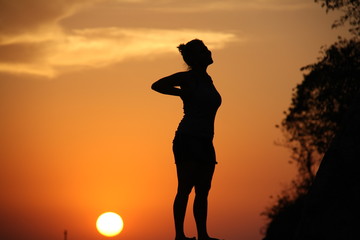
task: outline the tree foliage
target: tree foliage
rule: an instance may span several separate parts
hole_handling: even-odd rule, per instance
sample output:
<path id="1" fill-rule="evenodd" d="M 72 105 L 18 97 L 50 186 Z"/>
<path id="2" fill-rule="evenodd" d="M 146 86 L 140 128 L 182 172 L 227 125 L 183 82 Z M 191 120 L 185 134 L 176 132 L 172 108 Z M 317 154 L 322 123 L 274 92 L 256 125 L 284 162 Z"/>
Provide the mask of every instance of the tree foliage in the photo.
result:
<path id="1" fill-rule="evenodd" d="M 317 63 L 311 64 L 306 66 L 301 69 L 304 73 L 302 82 L 293 89 L 293 93 L 291 105 L 285 113 L 285 117 L 278 127 L 283 131 L 285 138 L 286 146 L 292 149 L 292 160 L 296 163 L 298 171 L 298 176 L 292 183 L 289 189 L 284 191 L 277 196 L 276 203 L 271 207 L 265 210 L 263 214 L 270 220 L 265 233 L 267 239 L 288 239 L 290 234 L 295 228 L 300 216 L 305 197 L 310 186 L 314 179 L 318 167 L 323 156 L 341 125 L 343 117 L 350 107 L 355 96 L 360 90 L 360 42 L 354 39 L 350 40 L 346 40 L 340 38 L 337 42 L 329 47 L 323 49 Z M 288 231 L 283 231 L 285 226 Z"/>
<path id="2" fill-rule="evenodd" d="M 355 96 L 360 93 L 360 0 L 313 0 L 326 9 L 326 12 L 338 10 L 342 12 L 341 17 L 333 23 L 332 27 L 337 27 L 349 24 L 349 30 L 353 36 L 350 41 L 339 37 L 338 41 L 329 47 L 323 47 L 319 58 L 317 62 L 301 68 L 303 72 L 303 81 L 294 88 L 290 107 L 286 112 L 281 124 L 277 126 L 284 134 L 284 145 L 292 150 L 292 161 L 297 165 L 298 175 L 292 182 L 289 188 L 280 193 L 276 198 L 274 205 L 268 208 L 262 213 L 269 221 L 264 230 L 265 240 L 287 240 L 291 238 L 301 217 L 302 209 L 309 189 L 313 181 L 322 157 L 330 145 L 333 138 L 341 126 L 343 118 L 350 107 Z"/>
<path id="3" fill-rule="evenodd" d="M 343 15 L 337 20 L 333 23 L 332 27 L 336 27 L 341 26 L 348 22 L 349 23 L 351 27 L 349 30 L 352 34 L 356 36 L 360 36 L 360 0 L 315 0 L 315 2 L 319 2 L 320 3 L 322 7 L 326 8 L 326 12 L 337 10 L 343 11 Z"/>
<path id="4" fill-rule="evenodd" d="M 281 124 L 282 129 L 288 138 L 287 141 L 293 152 L 293 159 L 297 162 L 299 173 L 303 178 L 311 181 L 315 175 L 317 167 L 322 156 L 328 148 L 331 141 L 339 127 L 345 112 L 348 110 L 354 96 L 360 90 L 360 42 L 355 40 L 345 40 L 340 38 L 339 41 L 328 48 L 322 51 L 322 56 L 317 63 L 311 64 L 302 68 L 305 73 L 303 81 L 294 89 L 291 106 L 285 113 L 285 117 Z"/>

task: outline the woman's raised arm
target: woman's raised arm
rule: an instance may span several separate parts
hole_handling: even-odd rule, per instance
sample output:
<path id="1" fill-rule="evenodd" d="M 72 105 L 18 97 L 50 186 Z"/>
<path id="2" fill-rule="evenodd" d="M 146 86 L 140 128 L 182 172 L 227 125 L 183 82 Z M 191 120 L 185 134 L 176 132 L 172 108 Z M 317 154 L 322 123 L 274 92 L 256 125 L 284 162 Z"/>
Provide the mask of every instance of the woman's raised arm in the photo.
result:
<path id="1" fill-rule="evenodd" d="M 162 78 L 154 83 L 153 83 L 151 87 L 153 90 L 163 94 L 178 96 L 180 96 L 182 91 L 179 87 L 180 87 L 181 83 L 181 81 L 185 76 L 184 77 L 185 72 L 180 72 L 169 76 Z"/>

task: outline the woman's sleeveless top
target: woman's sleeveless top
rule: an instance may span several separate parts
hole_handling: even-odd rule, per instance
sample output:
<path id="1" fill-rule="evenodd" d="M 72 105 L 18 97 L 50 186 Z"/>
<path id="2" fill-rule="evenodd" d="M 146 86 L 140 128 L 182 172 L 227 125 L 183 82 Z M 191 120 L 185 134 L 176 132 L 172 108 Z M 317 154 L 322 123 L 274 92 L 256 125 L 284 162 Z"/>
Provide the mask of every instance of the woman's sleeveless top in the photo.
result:
<path id="1" fill-rule="evenodd" d="M 210 76 L 203 77 L 201 78 L 197 78 L 196 75 L 189 72 L 190 76 L 188 78 L 184 79 L 181 85 L 182 93 L 181 98 L 183 101 L 184 116 L 179 125 L 176 133 L 198 136 L 213 137 L 214 133 L 214 124 L 216 113 L 220 105 L 222 100 L 220 95 L 216 89 Z"/>

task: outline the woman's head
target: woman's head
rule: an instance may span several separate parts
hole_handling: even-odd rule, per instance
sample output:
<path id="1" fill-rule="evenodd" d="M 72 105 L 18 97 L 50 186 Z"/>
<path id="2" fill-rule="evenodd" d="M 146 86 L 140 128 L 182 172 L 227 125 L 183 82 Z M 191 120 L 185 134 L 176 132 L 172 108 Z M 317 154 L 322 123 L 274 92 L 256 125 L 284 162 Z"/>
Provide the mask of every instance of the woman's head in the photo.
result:
<path id="1" fill-rule="evenodd" d="M 209 65 L 213 63 L 212 56 L 211 58 L 211 53 L 202 41 L 198 39 L 195 39 L 185 44 L 179 44 L 178 48 L 185 62 L 189 67 L 190 69 L 205 68 Z"/>

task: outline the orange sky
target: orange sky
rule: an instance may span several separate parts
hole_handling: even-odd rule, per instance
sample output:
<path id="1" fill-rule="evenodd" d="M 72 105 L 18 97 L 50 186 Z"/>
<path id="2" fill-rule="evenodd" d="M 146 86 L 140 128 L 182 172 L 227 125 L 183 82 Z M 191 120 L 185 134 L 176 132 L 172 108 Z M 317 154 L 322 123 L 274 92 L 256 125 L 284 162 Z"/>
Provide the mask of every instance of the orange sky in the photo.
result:
<path id="1" fill-rule="evenodd" d="M 0 214 L 2 221 L 0 238 L 8 240 L 52 240 L 63 239 L 63 231 L 67 228 L 69 240 L 89 240 L 106 239 L 96 232 L 95 221 L 102 212 L 115 211 L 124 218 L 124 231 L 113 239 L 134 240 L 144 239 L 153 240 L 173 238 L 172 203 L 176 188 L 175 168 L 170 144 L 182 113 L 181 100 L 175 97 L 160 95 L 150 90 L 151 83 L 164 76 L 187 69 L 175 49 L 178 44 L 196 38 L 202 39 L 213 52 L 214 64 L 208 69 L 223 99 L 216 122 L 215 146 L 217 150 L 218 162 L 210 197 L 209 214 L 209 231 L 212 235 L 231 240 L 261 240 L 260 228 L 265 224 L 260 214 L 272 201 L 268 196 L 276 195 L 295 174 L 295 167 L 288 164 L 289 151 L 273 143 L 281 138 L 281 133 L 274 127 L 283 117 L 282 113 L 290 105 L 291 91 L 302 78 L 300 67 L 315 62 L 321 46 L 336 41 L 336 35 L 344 35 L 343 29 L 331 30 L 330 26 L 334 18 L 310 0 L 198 0 L 78 0 L 74 1 L 20 0 L 12 1 L 0 0 L 0 177 L 1 197 Z M 186 223 L 187 235 L 196 235 L 190 208 Z"/>

